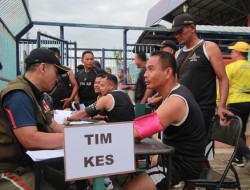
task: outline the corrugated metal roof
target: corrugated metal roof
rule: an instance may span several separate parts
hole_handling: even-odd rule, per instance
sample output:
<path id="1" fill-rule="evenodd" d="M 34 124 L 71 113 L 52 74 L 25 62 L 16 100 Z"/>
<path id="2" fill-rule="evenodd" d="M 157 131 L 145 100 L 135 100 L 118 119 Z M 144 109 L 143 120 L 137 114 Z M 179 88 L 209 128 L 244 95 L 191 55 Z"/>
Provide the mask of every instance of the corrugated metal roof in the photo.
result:
<path id="1" fill-rule="evenodd" d="M 232 26 L 217 26 L 201 25 L 197 25 L 197 31 L 199 32 L 218 33 L 223 33 L 227 34 L 227 33 L 243 35 L 250 35 L 250 27 L 246 27 Z"/>
<path id="2" fill-rule="evenodd" d="M 8 29 L 11 34 L 16 37 L 17 36 L 30 24 L 31 24 L 31 21 L 30 16 L 27 10 L 26 2 L 23 0 L 1 0 L 0 3 L 0 17 L 3 22 Z"/>
<path id="3" fill-rule="evenodd" d="M 204 25 L 213 25 L 236 26 L 248 26 L 248 19 L 250 11 L 250 0 L 177 0 L 160 0 L 148 13 L 147 22 L 153 24 L 161 19 L 171 23 L 174 17 L 184 12 L 191 14 L 196 20 L 197 24 Z M 178 5 L 176 8 L 177 2 L 178 1 Z"/>
<path id="4" fill-rule="evenodd" d="M 187 0 L 162 0 L 159 2 L 151 8 L 148 12 L 148 13 L 146 21 L 146 25 L 144 26 L 148 27 L 152 26 L 154 23 L 161 19 L 168 13 L 175 9 L 185 2 Z"/>
<path id="5" fill-rule="evenodd" d="M 225 49 L 222 51 L 227 51 L 227 46 L 232 43 L 241 40 L 245 41 L 249 43 L 250 43 L 250 27 L 224 26 L 214 26 L 202 25 L 198 25 L 196 26 L 198 38 L 202 38 L 206 40 L 213 41 L 219 45 L 222 49 Z M 137 44 L 158 44 L 162 42 L 164 40 L 171 40 L 177 43 L 177 41 L 175 37 L 172 33 L 164 31 L 144 31 L 139 37 L 137 41 Z M 162 25 L 153 25 L 152 27 L 160 28 L 164 28 L 164 26 Z"/>

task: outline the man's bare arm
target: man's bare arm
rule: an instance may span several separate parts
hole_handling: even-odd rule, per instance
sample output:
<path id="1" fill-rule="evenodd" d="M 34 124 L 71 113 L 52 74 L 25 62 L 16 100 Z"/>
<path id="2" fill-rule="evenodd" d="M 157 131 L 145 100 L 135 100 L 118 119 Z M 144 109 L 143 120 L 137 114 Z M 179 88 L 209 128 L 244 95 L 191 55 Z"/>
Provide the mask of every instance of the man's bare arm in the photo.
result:
<path id="1" fill-rule="evenodd" d="M 224 115 L 227 114 L 232 114 L 230 111 L 226 110 L 226 103 L 228 95 L 229 86 L 229 82 L 225 71 L 225 67 L 223 61 L 222 54 L 218 46 L 213 42 L 206 42 L 206 49 L 212 66 L 215 72 L 217 79 L 218 79 L 220 96 L 220 101 L 218 107 L 218 115 L 222 118 L 224 118 Z"/>
<path id="2" fill-rule="evenodd" d="M 63 146 L 63 133 L 47 133 L 38 131 L 36 126 L 26 126 L 18 128 L 17 128 L 13 130 L 15 135 L 24 148 L 28 150 L 41 149 L 49 149 L 62 148 Z"/>

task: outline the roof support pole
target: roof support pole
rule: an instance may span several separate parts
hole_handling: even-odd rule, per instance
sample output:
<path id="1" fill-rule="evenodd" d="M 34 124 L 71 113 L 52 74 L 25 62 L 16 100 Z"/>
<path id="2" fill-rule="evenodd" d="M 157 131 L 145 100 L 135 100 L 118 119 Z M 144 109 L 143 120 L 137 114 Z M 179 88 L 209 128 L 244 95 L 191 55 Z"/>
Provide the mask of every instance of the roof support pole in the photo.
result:
<path id="1" fill-rule="evenodd" d="M 250 13 L 247 18 L 248 18 L 248 22 L 247 26 L 250 27 Z"/>
<path id="2" fill-rule="evenodd" d="M 64 39 L 64 26 L 60 26 L 60 39 Z"/>
<path id="3" fill-rule="evenodd" d="M 123 67 L 125 68 L 123 68 L 125 76 L 125 84 L 127 84 L 127 32 L 128 30 L 126 29 L 124 30 L 123 31 Z"/>
<path id="4" fill-rule="evenodd" d="M 105 50 L 106 49 L 102 48 L 102 52 L 101 65 L 102 68 L 105 69 Z"/>

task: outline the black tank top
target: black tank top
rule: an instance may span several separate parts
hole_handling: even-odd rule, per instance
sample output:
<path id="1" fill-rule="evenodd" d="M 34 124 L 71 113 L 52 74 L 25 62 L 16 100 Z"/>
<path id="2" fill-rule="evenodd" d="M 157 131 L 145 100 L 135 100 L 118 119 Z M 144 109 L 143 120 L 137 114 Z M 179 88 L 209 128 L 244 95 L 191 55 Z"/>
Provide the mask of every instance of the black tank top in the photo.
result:
<path id="1" fill-rule="evenodd" d="M 140 72 L 137 79 L 135 91 L 135 103 L 140 103 L 142 98 L 143 98 L 144 94 L 146 90 L 146 86 L 145 79 L 144 75 L 146 71 L 146 69 L 147 68 L 143 67 Z"/>
<path id="2" fill-rule="evenodd" d="M 134 118 L 134 107 L 130 98 L 125 92 L 116 90 L 118 91 L 113 91 L 108 94 L 111 94 L 113 96 L 115 104 L 114 105 L 113 109 L 109 111 L 105 111 L 105 115 L 109 116 L 108 117 L 108 122 L 117 122 L 128 121 L 132 121 Z"/>
<path id="3" fill-rule="evenodd" d="M 171 125 L 163 131 L 163 143 L 175 147 L 175 154 L 190 158 L 199 159 L 203 159 L 204 156 L 206 139 L 205 136 L 205 126 L 202 113 L 197 103 L 189 90 L 184 86 L 180 84 L 180 87 L 174 90 L 170 94 L 170 96 L 175 94 L 184 98 L 188 104 L 189 110 L 186 120 L 178 126 Z"/>
<path id="4" fill-rule="evenodd" d="M 52 91 L 49 95 L 52 97 L 53 101 L 53 108 L 56 109 L 63 109 L 63 104 L 65 103 L 60 101 L 66 98 L 69 98 L 72 92 L 72 89 L 68 74 L 68 73 L 65 74 L 59 74 L 58 77 L 59 77 L 59 81 L 57 85 Z"/>
<path id="5" fill-rule="evenodd" d="M 94 87 L 93 87 L 95 79 L 98 73 L 104 73 L 105 71 L 97 69 L 98 68 L 94 68 L 90 71 L 86 73 L 84 70 L 78 73 L 77 77 L 76 75 L 76 80 L 79 88 L 78 95 L 80 99 L 80 103 L 82 103 L 86 106 L 88 106 L 93 103 L 97 100 L 97 96 L 95 92 L 94 91 Z"/>
<path id="6" fill-rule="evenodd" d="M 214 109 L 216 105 L 216 76 L 214 71 L 210 62 L 205 55 L 205 54 L 203 50 L 203 45 L 202 45 L 195 50 L 194 54 L 190 57 L 188 62 L 186 63 L 181 72 L 179 75 L 179 83 L 185 85 L 191 91 L 199 105 L 202 110 L 206 109 Z M 179 54 L 176 60 L 177 62 L 177 68 L 179 68 L 182 63 L 191 50 L 187 51 L 183 51 L 183 49 L 181 49 Z"/>

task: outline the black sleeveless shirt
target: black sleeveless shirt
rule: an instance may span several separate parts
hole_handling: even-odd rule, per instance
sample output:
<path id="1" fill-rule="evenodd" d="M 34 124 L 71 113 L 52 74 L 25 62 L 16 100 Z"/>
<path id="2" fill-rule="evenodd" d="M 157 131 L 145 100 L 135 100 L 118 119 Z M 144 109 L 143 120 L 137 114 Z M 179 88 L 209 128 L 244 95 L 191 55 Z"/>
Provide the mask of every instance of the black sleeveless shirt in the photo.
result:
<path id="1" fill-rule="evenodd" d="M 144 94 L 146 90 L 146 86 L 145 79 L 144 75 L 146 71 L 146 69 L 147 68 L 143 67 L 140 72 L 137 79 L 135 91 L 135 103 L 140 103 L 142 98 L 143 98 Z"/>
<path id="2" fill-rule="evenodd" d="M 114 106 L 111 110 L 107 111 L 103 114 L 108 116 L 108 122 L 117 122 L 128 121 L 132 121 L 134 118 L 134 107 L 130 98 L 125 92 L 116 90 L 109 93 L 113 98 L 114 100 Z"/>
<path id="3" fill-rule="evenodd" d="M 205 44 L 196 49 L 193 55 L 191 55 L 188 61 L 185 65 L 182 70 L 179 74 L 179 83 L 185 85 L 192 93 L 199 105 L 202 110 L 206 109 L 215 109 L 216 103 L 216 76 L 212 66 L 210 62 L 207 58 L 204 52 L 203 47 Z M 187 51 L 183 51 L 183 48 L 182 48 L 176 60 L 177 62 L 177 69 L 179 69 L 181 65 L 191 50 Z"/>
<path id="4" fill-rule="evenodd" d="M 78 95 L 80 99 L 80 103 L 84 104 L 85 106 L 89 106 L 89 105 L 94 103 L 97 99 L 97 96 L 95 92 L 94 91 L 94 82 L 96 77 L 98 73 L 104 73 L 105 71 L 96 68 L 94 68 L 89 71 L 90 72 L 86 72 L 83 70 L 77 74 L 76 79 L 79 88 Z"/>
<path id="5" fill-rule="evenodd" d="M 205 126 L 202 113 L 197 103 L 189 90 L 185 86 L 181 85 L 172 91 L 169 96 L 174 95 L 180 96 L 187 101 L 188 109 L 188 114 L 184 122 L 179 124 L 179 126 L 171 125 L 163 131 L 163 143 L 175 147 L 175 155 L 180 155 L 188 158 L 202 160 L 204 157 L 206 139 L 205 136 Z"/>
<path id="6" fill-rule="evenodd" d="M 66 98 L 69 98 L 72 92 L 72 89 L 68 73 L 64 73 L 66 74 L 60 74 L 58 75 L 59 81 L 57 85 L 49 94 L 52 97 L 53 101 L 53 107 L 54 109 L 58 109 L 62 110 L 64 102 L 62 102 L 60 101 Z"/>

